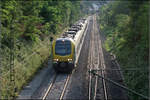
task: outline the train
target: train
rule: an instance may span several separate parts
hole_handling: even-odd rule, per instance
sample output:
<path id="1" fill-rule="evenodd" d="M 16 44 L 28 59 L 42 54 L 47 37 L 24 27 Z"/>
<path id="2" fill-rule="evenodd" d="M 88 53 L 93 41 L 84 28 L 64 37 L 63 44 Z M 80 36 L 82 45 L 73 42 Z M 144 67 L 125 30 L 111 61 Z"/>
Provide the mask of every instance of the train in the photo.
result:
<path id="1" fill-rule="evenodd" d="M 53 42 L 52 47 L 53 66 L 56 71 L 70 72 L 74 67 L 75 61 L 75 45 L 74 41 L 70 38 L 59 38 Z"/>
<path id="2" fill-rule="evenodd" d="M 85 35 L 85 32 L 84 32 L 87 26 L 87 21 L 85 20 L 81 21 L 85 23 L 81 24 L 81 22 L 77 23 L 78 24 L 73 25 L 73 28 L 72 27 L 66 32 L 65 31 L 63 35 L 61 36 L 63 37 L 58 38 L 55 40 L 53 40 L 52 45 L 52 62 L 53 68 L 54 68 L 56 72 L 70 72 L 68 73 L 72 72 L 72 71 L 76 66 L 77 60 L 79 56 L 79 55 L 82 45 L 84 39 L 83 39 Z M 77 30 L 75 31 L 73 31 L 73 30 L 74 27 L 74 30 Z"/>

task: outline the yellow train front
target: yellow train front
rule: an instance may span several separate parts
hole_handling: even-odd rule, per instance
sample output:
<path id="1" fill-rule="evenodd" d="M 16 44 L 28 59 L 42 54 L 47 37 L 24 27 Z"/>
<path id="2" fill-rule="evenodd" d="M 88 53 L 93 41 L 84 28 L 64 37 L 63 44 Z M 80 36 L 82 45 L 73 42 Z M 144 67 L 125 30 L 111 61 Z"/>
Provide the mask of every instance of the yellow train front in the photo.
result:
<path id="1" fill-rule="evenodd" d="M 58 38 L 58 39 L 53 41 L 52 46 L 52 54 L 53 66 L 56 71 L 63 72 L 71 72 L 75 65 L 75 45 L 74 41 L 70 38 Z"/>

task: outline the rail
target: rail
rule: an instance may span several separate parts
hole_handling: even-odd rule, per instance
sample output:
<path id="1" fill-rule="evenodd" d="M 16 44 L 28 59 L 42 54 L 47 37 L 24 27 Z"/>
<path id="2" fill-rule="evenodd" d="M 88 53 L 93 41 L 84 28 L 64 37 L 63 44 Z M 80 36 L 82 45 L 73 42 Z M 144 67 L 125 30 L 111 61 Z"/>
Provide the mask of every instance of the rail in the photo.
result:
<path id="1" fill-rule="evenodd" d="M 147 100 L 150 99 L 146 96 L 135 91 L 129 88 L 118 83 L 108 78 L 106 78 L 96 73 L 97 70 L 92 70 L 88 72 L 91 73 L 94 75 L 98 76 L 98 77 L 103 79 L 107 81 L 108 82 L 110 82 L 119 87 L 132 93 L 143 98 L 143 99 Z"/>
<path id="2" fill-rule="evenodd" d="M 61 93 L 59 99 L 59 100 L 63 100 L 63 95 L 64 97 L 65 93 L 66 90 L 70 79 L 75 70 L 75 68 L 70 75 L 69 73 L 66 78 L 66 82 L 65 80 L 62 84 L 64 83 L 63 90 L 62 88 Z M 58 75 L 56 72 L 52 80 L 52 81 L 49 86 L 44 95 L 42 98 L 42 100 L 46 100 L 48 95 L 49 95 L 52 89 L 55 84 L 56 80 L 58 76 Z M 49 99 L 49 98 L 48 97 L 48 99 Z"/>
<path id="3" fill-rule="evenodd" d="M 42 99 L 43 100 L 45 100 L 48 94 L 53 86 L 53 84 L 54 84 L 56 80 L 57 75 L 56 73 L 52 81 L 52 82 L 49 86 L 45 94 Z"/>
<path id="4" fill-rule="evenodd" d="M 89 63 L 88 67 L 89 65 L 89 69 L 90 71 L 94 69 L 99 69 L 99 65 L 104 66 L 105 66 L 104 64 L 104 60 L 102 54 L 101 55 L 102 51 L 102 50 L 99 43 L 100 43 L 98 34 L 96 34 L 97 32 L 96 28 L 95 30 L 91 31 L 91 36 L 92 40 L 90 40 L 90 44 L 88 44 L 92 47 L 90 49 L 88 63 Z M 96 77 L 93 77 L 91 73 L 89 73 L 89 82 L 88 95 L 89 93 L 88 98 L 90 100 L 96 100 L 97 98 L 97 93 L 98 83 L 98 79 L 97 75 Z M 102 79 L 102 85 L 103 89 L 104 97 L 105 100 L 108 100 L 107 91 L 106 83 L 104 79 Z M 92 23 L 92 28 L 94 29 L 96 25 L 95 21 L 96 19 L 94 15 L 92 22 L 93 24 Z M 105 74 L 104 76 L 104 70 L 101 70 L 101 73 L 100 71 L 96 74 L 101 74 L 104 78 Z M 104 67 L 103 67 L 104 69 L 106 68 Z M 98 49 L 97 47 L 98 45 Z"/>

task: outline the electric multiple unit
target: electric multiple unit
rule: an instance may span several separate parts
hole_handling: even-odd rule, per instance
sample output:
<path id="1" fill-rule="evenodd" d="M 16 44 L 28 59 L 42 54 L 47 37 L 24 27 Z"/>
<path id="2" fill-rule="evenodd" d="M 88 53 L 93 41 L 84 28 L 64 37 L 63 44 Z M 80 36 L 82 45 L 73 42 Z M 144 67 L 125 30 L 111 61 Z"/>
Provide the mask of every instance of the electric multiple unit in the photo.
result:
<path id="1" fill-rule="evenodd" d="M 75 31 L 69 31 L 65 32 L 62 38 L 59 38 L 53 41 L 52 46 L 52 60 L 53 66 L 55 70 L 55 71 L 64 72 L 72 72 L 73 68 L 74 69 L 76 61 L 76 54 L 77 56 L 79 52 L 79 48 L 81 48 L 81 44 L 83 40 L 84 32 L 86 24 L 85 22 L 82 26 L 83 27 L 82 29 L 75 33 Z M 81 24 L 77 24 L 77 27 L 81 27 L 79 25 Z M 70 38 L 70 35 L 74 35 L 73 37 L 71 36 Z M 75 27 L 74 25 L 73 27 Z"/>
<path id="2" fill-rule="evenodd" d="M 53 63 L 53 67 L 56 69 L 54 70 L 68 72 L 72 71 L 72 70 L 75 66 L 74 67 L 75 61 L 75 45 L 74 41 L 70 38 L 58 38 L 57 40 L 53 41 L 52 46 L 52 53 L 53 57 L 52 55 Z"/>

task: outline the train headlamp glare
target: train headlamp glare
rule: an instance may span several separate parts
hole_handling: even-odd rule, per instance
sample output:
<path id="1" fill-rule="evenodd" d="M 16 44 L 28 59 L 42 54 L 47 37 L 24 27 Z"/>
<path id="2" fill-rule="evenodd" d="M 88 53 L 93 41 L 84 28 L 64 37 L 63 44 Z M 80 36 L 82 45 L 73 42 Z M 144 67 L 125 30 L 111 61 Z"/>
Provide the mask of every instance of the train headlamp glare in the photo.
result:
<path id="1" fill-rule="evenodd" d="M 58 59 L 53 59 L 53 61 L 58 61 Z"/>
<path id="2" fill-rule="evenodd" d="M 68 61 L 72 61 L 72 59 L 68 59 Z"/>

